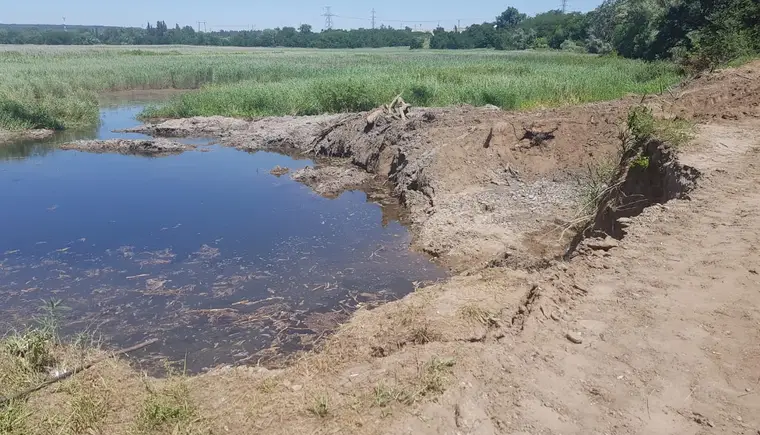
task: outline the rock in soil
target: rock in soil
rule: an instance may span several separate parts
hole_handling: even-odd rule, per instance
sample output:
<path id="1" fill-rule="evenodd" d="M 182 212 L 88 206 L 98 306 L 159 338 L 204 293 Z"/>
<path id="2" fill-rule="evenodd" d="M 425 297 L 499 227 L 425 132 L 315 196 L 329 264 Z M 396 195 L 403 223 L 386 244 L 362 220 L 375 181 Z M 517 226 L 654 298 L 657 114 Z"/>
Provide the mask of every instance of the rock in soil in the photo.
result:
<path id="1" fill-rule="evenodd" d="M 575 344 L 582 344 L 583 340 L 579 333 L 570 331 L 572 332 L 566 332 L 566 338 L 571 342 Z"/>
<path id="2" fill-rule="evenodd" d="M 586 240 L 584 244 L 589 248 L 595 250 L 602 250 L 606 251 L 618 246 L 620 244 L 613 238 L 609 236 L 603 239 L 598 238 L 590 239 Z"/>
<path id="3" fill-rule="evenodd" d="M 130 155 L 155 156 L 160 156 L 176 154 L 195 148 L 195 146 L 166 139 L 148 139 L 132 140 L 120 139 L 98 140 L 83 140 L 61 145 L 59 149 L 68 150 L 73 150 L 96 153 L 107 153 L 111 152 Z"/>

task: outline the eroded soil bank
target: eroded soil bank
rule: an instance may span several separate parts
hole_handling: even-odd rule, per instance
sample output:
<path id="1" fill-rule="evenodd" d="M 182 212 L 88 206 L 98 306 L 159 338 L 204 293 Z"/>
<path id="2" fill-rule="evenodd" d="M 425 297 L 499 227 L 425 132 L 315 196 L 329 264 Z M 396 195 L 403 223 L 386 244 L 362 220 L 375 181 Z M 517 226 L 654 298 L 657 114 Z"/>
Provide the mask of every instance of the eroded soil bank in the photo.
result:
<path id="1" fill-rule="evenodd" d="M 299 117 L 262 118 L 249 121 L 219 117 L 170 120 L 128 130 L 157 136 L 176 137 L 211 136 L 220 140 L 222 144 L 244 150 L 277 150 L 333 158 L 329 164 L 297 177 L 321 193 L 331 195 L 362 185 L 369 173 L 377 184 L 388 186 L 408 211 L 415 237 L 413 246 L 436 257 L 456 271 L 507 256 L 516 265 L 540 264 L 545 259 L 559 256 L 567 245 L 568 227 L 579 219 L 578 197 L 589 168 L 614 160 L 619 150 L 622 123 L 630 107 L 641 102 L 641 96 L 622 100 L 557 109 L 512 113 L 485 108 L 461 107 L 412 110 L 406 120 L 366 113 Z M 644 100 L 659 112 L 696 120 L 757 116 L 759 109 L 752 95 L 758 85 L 739 74 L 731 77 L 706 76 L 673 92 L 668 97 L 654 96 Z"/>
<path id="2" fill-rule="evenodd" d="M 208 119 L 168 121 L 141 131 L 178 136 L 216 135 L 224 144 L 244 149 L 291 149 L 343 159 L 339 164 L 368 173 L 389 186 L 409 211 L 416 237 L 414 244 L 464 273 L 372 310 L 360 310 L 316 351 L 305 354 L 286 369 L 274 371 L 252 367 L 229 367 L 184 380 L 148 381 L 154 391 L 180 382 L 194 408 L 193 416 L 166 427 L 163 433 L 227 433 L 550 434 L 755 433 L 760 427 L 756 360 L 760 357 L 760 304 L 757 243 L 760 232 L 760 167 L 757 163 L 760 132 L 760 64 L 756 62 L 739 69 L 715 73 L 673 91 L 673 98 L 648 100 L 663 115 L 677 115 L 699 121 L 697 139 L 679 151 L 678 161 L 702 173 L 697 188 L 689 191 L 689 197 L 645 208 L 640 215 L 627 217 L 625 238 L 594 246 L 567 262 L 552 261 L 568 244 L 558 236 L 576 215 L 575 180 L 593 162 L 617 155 L 620 120 L 640 98 L 557 110 L 505 113 L 464 107 L 413 111 L 408 121 L 383 120 L 368 127 L 365 114 L 286 120 L 231 121 Z M 68 382 L 92 386 L 93 392 L 105 398 L 118 394 L 102 424 L 111 433 L 128 433 L 150 395 L 141 376 L 122 362 L 100 366 Z M 71 408 L 72 394 L 37 394 L 30 401 L 36 421 Z"/>

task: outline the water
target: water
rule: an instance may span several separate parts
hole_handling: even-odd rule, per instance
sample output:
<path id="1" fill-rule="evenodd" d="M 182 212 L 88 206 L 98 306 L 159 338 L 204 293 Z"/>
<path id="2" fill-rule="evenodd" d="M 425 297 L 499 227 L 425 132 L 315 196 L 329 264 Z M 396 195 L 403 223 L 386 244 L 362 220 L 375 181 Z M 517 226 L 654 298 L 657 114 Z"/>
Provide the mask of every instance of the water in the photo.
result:
<path id="1" fill-rule="evenodd" d="M 0 307 L 7 328 L 28 323 L 47 299 L 62 299 L 65 331 L 102 335 L 112 346 L 127 346 L 154 337 L 162 340 L 149 351 L 149 358 L 187 359 L 192 370 L 238 361 L 263 362 L 294 350 L 308 348 L 359 305 L 394 299 L 413 290 L 417 282 L 442 278 L 445 274 L 424 256 L 408 250 L 409 237 L 404 227 L 393 219 L 397 211 L 369 202 L 363 192 L 348 192 L 335 199 L 323 198 L 285 176 L 278 178 L 268 173 L 276 165 L 297 169 L 313 163 L 267 152 L 251 154 L 214 145 L 201 145 L 198 150 L 171 157 L 153 158 L 56 150 L 55 144 L 75 138 L 143 137 L 135 134 L 115 134 L 110 131 L 133 126 L 140 106 L 103 109 L 101 125 L 95 130 L 68 133 L 43 143 L 18 143 L 0 154 Z"/>

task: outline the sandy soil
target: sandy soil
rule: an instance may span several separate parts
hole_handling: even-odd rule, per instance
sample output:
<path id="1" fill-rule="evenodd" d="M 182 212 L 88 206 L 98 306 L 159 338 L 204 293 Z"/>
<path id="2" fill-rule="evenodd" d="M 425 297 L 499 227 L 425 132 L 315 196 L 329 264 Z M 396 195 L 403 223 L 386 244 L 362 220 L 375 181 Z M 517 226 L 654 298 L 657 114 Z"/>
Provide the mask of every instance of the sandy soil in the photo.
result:
<path id="1" fill-rule="evenodd" d="M 674 99 L 653 101 L 664 113 L 699 120 L 695 141 L 677 152 L 679 160 L 702 174 L 687 198 L 652 206 L 625 221 L 625 238 L 587 241 L 568 262 L 554 257 L 567 244 L 548 230 L 574 215 L 573 181 L 589 162 L 616 153 L 619 119 L 636 99 L 540 112 L 506 113 L 464 107 L 416 111 L 408 122 L 391 121 L 367 128 L 363 114 L 298 121 L 304 140 L 273 139 L 267 146 L 291 146 L 308 153 L 331 155 L 392 183 L 393 191 L 409 210 L 418 245 L 463 272 L 443 283 L 420 289 L 403 299 L 371 310 L 360 310 L 315 352 L 302 355 L 282 371 L 253 367 L 225 367 L 186 380 L 188 395 L 198 407 L 198 417 L 166 429 L 165 433 L 274 434 L 655 434 L 760 433 L 760 257 L 760 119 L 758 115 L 760 62 L 706 76 L 676 91 Z M 150 385 L 171 381 L 147 380 L 121 362 L 101 367 L 68 382 L 91 382 L 95 391 L 115 395 L 104 433 L 128 433 Z M 228 146 L 261 147 L 249 134 L 276 120 L 256 120 L 227 129 L 219 119 L 209 123 Z M 67 390 L 62 387 L 54 394 L 37 394 L 29 401 L 38 419 L 53 412 L 67 413 Z M 173 121 L 173 126 L 152 127 L 177 136 L 197 134 L 183 121 Z M 532 145 L 521 128 L 554 133 L 554 138 Z M 731 117 L 712 117 L 723 106 Z"/>

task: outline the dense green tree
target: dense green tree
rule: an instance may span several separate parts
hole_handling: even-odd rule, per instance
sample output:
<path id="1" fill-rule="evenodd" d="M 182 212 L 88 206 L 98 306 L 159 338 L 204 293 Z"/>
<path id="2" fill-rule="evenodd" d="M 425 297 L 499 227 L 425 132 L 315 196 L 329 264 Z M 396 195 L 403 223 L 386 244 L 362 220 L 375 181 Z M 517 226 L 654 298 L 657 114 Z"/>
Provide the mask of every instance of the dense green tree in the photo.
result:
<path id="1" fill-rule="evenodd" d="M 502 29 L 508 29 L 515 28 L 519 24 L 526 19 L 526 14 L 520 13 L 517 9 L 513 7 L 509 7 L 497 17 L 495 23 L 497 28 Z"/>

